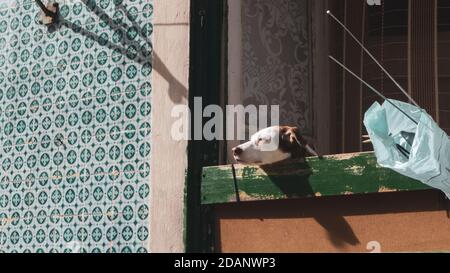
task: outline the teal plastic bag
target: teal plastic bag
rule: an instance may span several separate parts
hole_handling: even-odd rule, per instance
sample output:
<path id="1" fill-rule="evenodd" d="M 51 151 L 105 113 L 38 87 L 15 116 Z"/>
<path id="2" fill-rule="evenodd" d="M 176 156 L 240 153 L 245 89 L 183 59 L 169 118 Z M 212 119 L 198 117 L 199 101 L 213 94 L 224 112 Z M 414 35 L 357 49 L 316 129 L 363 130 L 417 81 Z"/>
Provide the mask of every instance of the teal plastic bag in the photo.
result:
<path id="1" fill-rule="evenodd" d="M 410 104 L 394 100 L 389 101 L 399 107 L 419 123 L 417 125 L 403 113 L 386 101 L 382 106 L 377 102 L 372 105 L 365 114 L 364 123 L 373 144 L 378 164 L 383 167 L 389 168 L 399 173 L 422 182 L 430 186 L 438 189 L 442 191 L 450 198 L 450 140 L 448 136 L 425 111 Z"/>

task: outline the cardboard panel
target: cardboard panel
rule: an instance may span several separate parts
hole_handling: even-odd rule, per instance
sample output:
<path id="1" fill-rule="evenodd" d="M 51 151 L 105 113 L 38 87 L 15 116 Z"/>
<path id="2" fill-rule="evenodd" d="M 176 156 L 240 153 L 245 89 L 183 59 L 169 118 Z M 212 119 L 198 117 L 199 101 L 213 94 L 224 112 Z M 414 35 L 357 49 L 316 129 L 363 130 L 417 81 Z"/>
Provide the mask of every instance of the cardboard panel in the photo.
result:
<path id="1" fill-rule="evenodd" d="M 217 219 L 216 234 L 217 251 L 226 253 L 231 252 L 370 252 L 374 251 L 387 252 L 429 252 L 450 250 L 450 220 L 445 209 L 446 204 L 439 192 L 431 190 L 402 193 L 388 193 L 352 196 L 261 202 L 231 204 L 216 206 L 215 210 Z"/>

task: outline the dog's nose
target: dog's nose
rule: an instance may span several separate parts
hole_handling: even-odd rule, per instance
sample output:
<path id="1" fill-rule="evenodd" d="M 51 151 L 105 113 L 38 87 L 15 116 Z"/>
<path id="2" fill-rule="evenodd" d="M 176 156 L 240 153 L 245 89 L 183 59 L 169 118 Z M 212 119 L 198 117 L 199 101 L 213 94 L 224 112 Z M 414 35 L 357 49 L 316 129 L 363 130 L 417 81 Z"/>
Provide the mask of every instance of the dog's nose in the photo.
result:
<path id="1" fill-rule="evenodd" d="M 236 147 L 232 149 L 233 153 L 233 155 L 238 156 L 242 154 L 243 152 L 243 150 L 241 148 L 237 147 Z"/>

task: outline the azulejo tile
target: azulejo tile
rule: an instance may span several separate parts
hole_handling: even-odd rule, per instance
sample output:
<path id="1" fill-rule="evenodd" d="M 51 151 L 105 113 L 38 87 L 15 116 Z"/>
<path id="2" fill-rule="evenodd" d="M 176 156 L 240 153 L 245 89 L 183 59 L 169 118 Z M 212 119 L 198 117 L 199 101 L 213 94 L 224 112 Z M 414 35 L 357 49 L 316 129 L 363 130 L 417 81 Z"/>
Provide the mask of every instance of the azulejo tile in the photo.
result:
<path id="1" fill-rule="evenodd" d="M 151 0 L 60 0 L 62 21 L 59 27 L 50 30 L 36 22 L 39 10 L 32 0 L 5 0 L 0 2 L 0 252 L 147 252 L 149 235 L 149 211 L 151 135 L 151 89 L 150 76 L 152 69 L 150 61 L 153 7 Z"/>

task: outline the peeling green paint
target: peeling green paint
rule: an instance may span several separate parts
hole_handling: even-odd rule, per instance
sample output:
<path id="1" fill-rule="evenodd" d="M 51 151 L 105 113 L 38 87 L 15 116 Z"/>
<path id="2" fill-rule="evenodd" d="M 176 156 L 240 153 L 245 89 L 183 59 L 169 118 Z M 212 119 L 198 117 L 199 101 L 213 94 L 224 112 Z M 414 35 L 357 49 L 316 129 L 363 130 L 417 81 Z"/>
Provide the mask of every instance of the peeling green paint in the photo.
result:
<path id="1" fill-rule="evenodd" d="M 376 163 L 376 159 L 373 153 L 351 154 L 328 156 L 321 160 L 317 158 L 309 158 L 304 161 L 292 161 L 268 167 L 247 166 L 235 165 L 236 177 L 240 200 L 245 201 L 270 200 L 308 197 L 348 195 L 385 192 L 406 191 L 431 189 L 426 185 L 385 168 L 380 168 Z M 203 169 L 202 190 L 202 204 L 212 204 L 237 202 L 231 165 L 223 166 L 207 167 Z"/>

